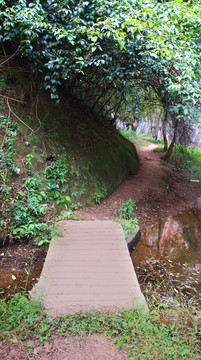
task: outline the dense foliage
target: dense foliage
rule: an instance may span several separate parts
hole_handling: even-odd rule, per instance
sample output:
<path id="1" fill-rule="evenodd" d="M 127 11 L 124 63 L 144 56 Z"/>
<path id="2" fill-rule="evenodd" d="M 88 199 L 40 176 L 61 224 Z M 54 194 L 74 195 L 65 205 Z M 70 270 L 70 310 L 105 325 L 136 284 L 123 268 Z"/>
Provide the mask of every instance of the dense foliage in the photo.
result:
<path id="1" fill-rule="evenodd" d="M 137 85 L 146 90 L 152 88 L 157 95 L 165 114 L 164 125 L 170 121 L 174 130 L 173 137 L 173 146 L 180 126 L 197 121 L 200 108 L 201 80 L 201 65 L 200 61 L 201 47 L 200 33 L 201 29 L 201 5 L 200 1 L 195 2 L 178 0 L 174 1 L 135 0 L 105 1 L 101 0 L 75 1 L 38 0 L 32 2 L 23 0 L 15 1 L 1 1 L 0 28 L 0 40 L 5 53 L 9 53 L 8 58 L 19 54 L 27 59 L 33 72 L 40 74 L 40 84 L 50 92 L 53 99 L 59 101 L 60 91 L 70 93 L 80 100 L 86 102 L 91 108 L 108 115 L 115 114 L 129 93 L 135 98 L 136 93 L 132 91 Z M 1 65 L 7 65 L 6 60 L 2 60 Z"/>

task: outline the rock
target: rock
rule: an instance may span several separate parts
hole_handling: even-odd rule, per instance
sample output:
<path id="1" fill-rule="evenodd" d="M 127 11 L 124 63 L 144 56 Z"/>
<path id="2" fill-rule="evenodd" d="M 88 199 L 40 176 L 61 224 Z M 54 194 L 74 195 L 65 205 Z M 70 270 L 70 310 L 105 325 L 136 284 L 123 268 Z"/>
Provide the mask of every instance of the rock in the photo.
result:
<path id="1" fill-rule="evenodd" d="M 137 225 L 135 230 L 131 232 L 129 236 L 126 240 L 129 251 L 130 253 L 133 249 L 137 244 L 141 238 L 141 231 L 139 226 Z"/>
<path id="2" fill-rule="evenodd" d="M 199 209 L 201 209 L 201 197 L 199 197 L 196 199 L 196 203 L 195 207 Z"/>

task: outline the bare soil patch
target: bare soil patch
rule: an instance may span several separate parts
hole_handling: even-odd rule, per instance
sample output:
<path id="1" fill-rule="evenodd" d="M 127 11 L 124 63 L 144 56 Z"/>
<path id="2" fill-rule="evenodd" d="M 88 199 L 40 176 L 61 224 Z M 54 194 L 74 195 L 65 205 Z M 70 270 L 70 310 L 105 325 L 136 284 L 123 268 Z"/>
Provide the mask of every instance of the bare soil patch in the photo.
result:
<path id="1" fill-rule="evenodd" d="M 40 276 L 47 251 L 47 247 L 34 247 L 29 244 L 17 243 L 4 247 L 0 249 L 0 288 L 1 292 L 0 294 L 1 298 L 5 298 L 9 295 L 20 291 L 24 291 L 26 292 L 32 289 L 33 285 L 37 282 Z"/>
<path id="2" fill-rule="evenodd" d="M 25 360 L 29 359 L 36 360 L 40 359 L 45 360 L 89 360 L 121 360 L 125 359 L 123 351 L 118 350 L 114 344 L 112 340 L 109 339 L 102 335 L 92 334 L 94 335 L 90 335 L 82 337 L 74 336 L 76 337 L 65 338 L 60 336 L 50 339 L 41 345 L 38 345 L 34 342 L 30 340 L 23 344 L 19 343 L 15 344 L 8 342 L 1 344 L 0 351 L 0 360 Z M 28 354 L 27 347 L 29 347 L 30 351 Z"/>

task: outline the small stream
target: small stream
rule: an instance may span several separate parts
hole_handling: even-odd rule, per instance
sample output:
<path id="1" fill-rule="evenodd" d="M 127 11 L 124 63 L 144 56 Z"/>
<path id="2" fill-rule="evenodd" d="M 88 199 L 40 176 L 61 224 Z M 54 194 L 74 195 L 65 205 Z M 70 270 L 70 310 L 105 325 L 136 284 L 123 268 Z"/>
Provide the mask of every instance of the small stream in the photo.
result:
<path id="1" fill-rule="evenodd" d="M 142 287 L 150 287 L 157 286 L 158 291 L 162 294 L 163 297 L 168 296 L 166 286 L 174 295 L 178 294 L 189 301 L 194 300 L 201 305 L 201 215 L 201 209 L 190 209 L 179 213 L 175 216 L 162 219 L 154 225 L 147 227 L 142 233 L 140 241 L 132 252 L 131 257 L 137 273 L 139 281 Z"/>

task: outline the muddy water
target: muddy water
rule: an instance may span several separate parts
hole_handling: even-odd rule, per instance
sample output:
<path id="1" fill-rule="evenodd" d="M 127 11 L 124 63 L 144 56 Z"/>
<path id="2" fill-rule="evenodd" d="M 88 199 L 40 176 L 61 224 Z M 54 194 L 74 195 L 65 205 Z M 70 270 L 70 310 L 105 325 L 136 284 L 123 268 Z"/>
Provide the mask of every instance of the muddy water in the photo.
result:
<path id="1" fill-rule="evenodd" d="M 162 219 L 156 224 L 148 227 L 142 232 L 141 240 L 133 251 L 131 255 L 133 263 L 136 269 L 144 270 L 150 266 L 150 261 L 152 261 L 152 267 L 153 272 L 156 271 L 156 275 L 162 271 L 158 267 L 159 261 L 162 261 L 164 267 L 166 262 L 168 271 L 171 276 L 174 283 L 183 284 L 182 286 L 185 291 L 192 295 L 199 295 L 195 293 L 197 292 L 201 293 L 201 209 L 191 209 L 178 213 L 176 216 Z M 153 273 L 149 275 L 153 277 Z M 147 276 L 148 281 L 151 280 Z"/>

